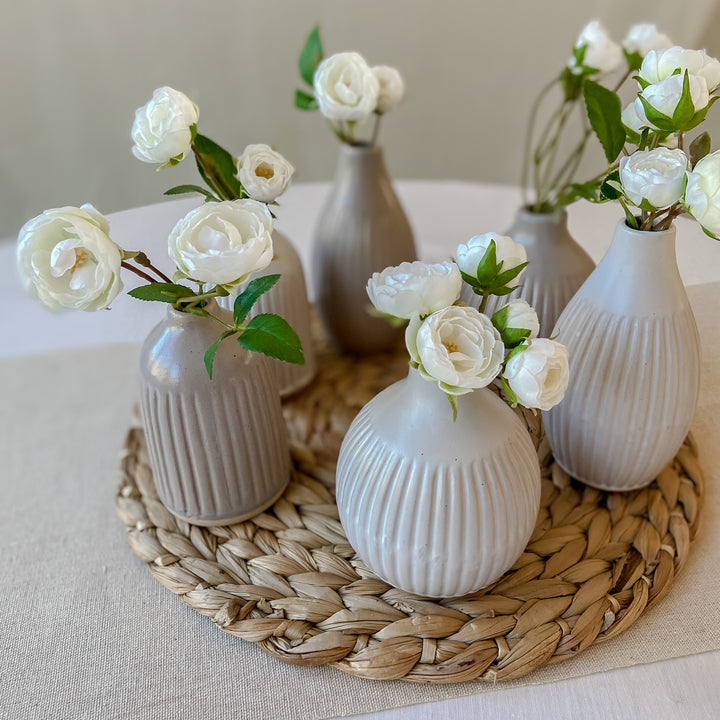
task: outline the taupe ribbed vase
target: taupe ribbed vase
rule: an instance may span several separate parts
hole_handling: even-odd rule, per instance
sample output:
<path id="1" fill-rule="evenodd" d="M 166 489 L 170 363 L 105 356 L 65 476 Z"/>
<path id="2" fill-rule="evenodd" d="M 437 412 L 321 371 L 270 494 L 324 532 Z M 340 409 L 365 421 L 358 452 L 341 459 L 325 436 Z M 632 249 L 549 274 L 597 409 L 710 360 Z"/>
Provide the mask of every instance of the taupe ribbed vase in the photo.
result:
<path id="1" fill-rule="evenodd" d="M 520 287 L 510 295 L 501 297 L 490 296 L 486 311 L 490 315 L 513 298 L 524 298 L 537 312 L 540 323 L 540 336 L 549 336 L 561 312 L 596 266 L 585 250 L 571 237 L 567 227 L 567 212 L 563 210 L 557 213 L 535 213 L 523 208 L 518 210 L 513 225 L 505 233 L 524 246 L 527 252 L 528 265 L 520 279 Z M 464 283 L 460 299 L 477 308 L 481 299 Z"/>
<path id="2" fill-rule="evenodd" d="M 370 302 L 365 289 L 371 275 L 387 267 L 416 259 L 416 251 L 410 226 L 393 188 L 384 164 L 382 151 L 380 147 L 342 145 L 334 184 L 317 222 L 313 255 L 313 274 L 316 301 L 327 329 L 338 346 L 347 352 L 366 353 L 388 350 L 400 342 L 404 331 L 368 314 Z"/>
<path id="3" fill-rule="evenodd" d="M 215 360 L 213 378 L 209 379 L 203 361 L 205 351 L 218 337 L 221 326 L 213 320 L 169 309 L 165 319 L 152 330 L 141 349 L 139 360 L 142 414 L 150 462 L 158 494 L 164 505 L 174 514 L 198 525 L 224 525 L 243 520 L 264 510 L 278 498 L 288 483 L 290 470 L 289 449 L 281 408 L 276 376 L 269 357 L 244 350 L 233 337 L 220 344 Z M 216 315 L 226 314 L 213 303 L 207 308 Z"/>

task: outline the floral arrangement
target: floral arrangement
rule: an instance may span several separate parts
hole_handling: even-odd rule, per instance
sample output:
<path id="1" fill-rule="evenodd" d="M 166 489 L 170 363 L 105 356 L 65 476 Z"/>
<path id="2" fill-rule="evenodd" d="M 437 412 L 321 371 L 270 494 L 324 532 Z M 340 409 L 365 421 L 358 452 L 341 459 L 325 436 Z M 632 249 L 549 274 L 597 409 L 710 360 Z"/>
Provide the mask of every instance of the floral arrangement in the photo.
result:
<path id="1" fill-rule="evenodd" d="M 387 268 L 371 277 L 367 284 L 367 293 L 376 311 L 395 323 L 408 322 L 404 337 L 412 365 L 425 380 L 436 382 L 449 400 L 455 421 L 457 414 L 457 397 L 489 385 L 499 376 L 507 401 L 514 407 L 519 404 L 532 409 L 548 410 L 561 401 L 569 381 L 568 356 L 566 348 L 556 341 L 538 337 L 539 323 L 536 313 L 525 300 L 513 299 L 490 317 L 483 312 L 490 295 L 506 296 L 517 286 L 520 276 L 527 264 L 525 248 L 508 237 L 487 232 L 457 247 L 457 261 L 429 264 L 417 261 Z M 479 310 L 458 302 L 464 279 L 482 299 Z"/>
<path id="2" fill-rule="evenodd" d="M 121 269 L 133 272 L 147 283 L 128 292 L 140 300 L 165 302 L 180 311 L 210 318 L 221 326 L 220 338 L 205 352 L 205 365 L 210 378 L 219 343 L 235 335 L 241 347 L 292 363 L 305 363 L 299 338 L 284 319 L 272 313 L 259 314 L 245 322 L 255 302 L 279 280 L 279 274 L 252 279 L 240 293 L 241 285 L 257 272 L 267 267 L 273 258 L 273 217 L 268 207 L 286 189 L 294 169 L 281 155 L 265 145 L 249 145 L 237 159 L 212 141 L 197 133 L 198 109 L 184 94 L 165 86 L 156 90 L 148 103 L 137 110 L 132 128 L 133 154 L 142 161 L 169 167 L 178 164 L 190 151 L 194 153 L 200 174 L 209 189 L 191 185 L 176 186 L 165 194 L 199 192 L 208 201 L 179 220 L 168 238 L 168 253 L 176 268 L 172 279 L 155 266 L 142 251 L 127 251 L 111 240 L 108 220 L 91 205 L 50 209 L 27 222 L 19 232 L 16 257 L 19 274 L 28 293 L 52 311 L 73 310 L 97 311 L 108 308 L 123 288 Z M 210 312 L 209 300 L 235 294 L 232 319 Z M 198 285 L 195 290 L 185 281 Z"/>
<path id="3" fill-rule="evenodd" d="M 377 139 L 381 116 L 393 109 L 404 97 L 404 84 L 400 73 L 394 68 L 386 66 L 370 67 L 364 58 L 356 52 L 340 52 L 323 60 L 323 51 L 319 33 L 319 27 L 315 27 L 308 37 L 299 57 L 298 66 L 301 79 L 310 87 L 310 91 L 297 89 L 295 95 L 295 106 L 302 110 L 319 110 L 327 120 L 332 130 L 342 142 L 352 145 L 374 145 Z M 357 124 L 368 120 L 373 114 L 376 118 L 370 141 L 356 140 Z"/>

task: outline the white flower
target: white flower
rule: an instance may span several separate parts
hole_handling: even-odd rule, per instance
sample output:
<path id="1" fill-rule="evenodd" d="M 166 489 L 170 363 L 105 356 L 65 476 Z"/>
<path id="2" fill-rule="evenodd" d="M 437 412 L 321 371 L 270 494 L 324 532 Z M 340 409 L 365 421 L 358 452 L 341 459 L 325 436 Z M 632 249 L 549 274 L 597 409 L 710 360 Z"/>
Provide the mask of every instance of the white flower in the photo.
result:
<path id="1" fill-rule="evenodd" d="M 122 288 L 120 274 L 122 258 L 120 249 L 109 237 L 109 223 L 93 206 L 85 204 L 81 208 L 67 207 L 47 210 L 26 223 L 19 232 L 16 255 L 18 268 L 23 285 L 29 294 L 51 310 L 78 310 L 93 311 L 107 308 Z"/>
<path id="2" fill-rule="evenodd" d="M 604 74 L 609 73 L 618 68 L 623 61 L 622 49 L 610 38 L 602 24 L 597 21 L 592 21 L 583 28 L 575 43 L 575 49 L 586 47 L 582 62 L 582 67 L 594 69 Z M 574 56 L 568 62 L 568 66 L 575 72 L 580 70 Z"/>
<path id="3" fill-rule="evenodd" d="M 225 285 L 235 285 L 245 280 L 250 274 L 266 267 L 273 259 L 272 229 L 272 218 L 265 204 L 250 199 L 207 203 L 190 212 L 176 224 L 169 237 L 169 255 L 183 274 L 197 282 Z"/>
<path id="4" fill-rule="evenodd" d="M 529 331 L 528 339 L 533 339 L 537 337 L 539 332 L 539 320 L 536 312 L 524 299 L 512 299 L 509 303 L 498 310 L 493 316 L 493 324 L 498 327 L 502 335 L 506 329 L 525 330 Z"/>
<path id="5" fill-rule="evenodd" d="M 362 56 L 354 52 L 337 53 L 322 61 L 315 72 L 313 85 L 321 113 L 328 119 L 336 121 L 359 121 L 367 118 L 376 108 L 378 99 L 379 87 L 377 78 Z"/>
<path id="6" fill-rule="evenodd" d="M 672 47 L 673 44 L 669 37 L 663 33 L 659 32 L 656 25 L 651 23 L 642 23 L 631 26 L 622 44 L 624 49 L 631 54 L 636 52 L 643 58 L 652 50 L 662 50 Z"/>
<path id="7" fill-rule="evenodd" d="M 388 267 L 380 273 L 374 273 L 367 283 L 367 293 L 375 308 L 384 313 L 400 318 L 410 319 L 415 315 L 424 316 L 453 304 L 460 296 L 462 280 L 458 267 L 454 263 L 446 262 L 434 264 L 426 264 L 419 261 L 401 263 L 398 267 Z"/>
<path id="8" fill-rule="evenodd" d="M 682 197 L 685 175 L 687 168 L 687 158 L 683 150 L 661 147 L 647 151 L 637 151 L 631 155 L 620 159 L 620 180 L 624 191 L 630 201 L 638 207 L 645 201 L 652 208 L 658 210 L 670 207 Z"/>
<path id="9" fill-rule="evenodd" d="M 406 331 L 406 343 L 412 359 L 419 364 L 418 370 L 427 379 L 437 381 L 441 389 L 451 394 L 461 394 L 489 385 L 499 373 L 504 357 L 504 346 L 499 334 L 487 316 L 468 306 L 451 306 L 433 313 L 422 321 L 417 315 L 412 318 Z"/>
<path id="10" fill-rule="evenodd" d="M 503 376 L 521 405 L 546 411 L 561 402 L 568 385 L 569 377 L 568 352 L 564 345 L 549 339 L 537 338 L 526 343 L 527 348 L 511 356 L 503 372 Z"/>
<path id="11" fill-rule="evenodd" d="M 687 187 L 685 193 L 685 203 L 693 217 L 705 228 L 716 235 L 720 235 L 720 151 L 717 151 L 702 158 L 688 175 Z"/>
<path id="12" fill-rule="evenodd" d="M 263 202 L 272 202 L 285 191 L 294 172 L 293 166 L 279 153 L 266 144 L 251 144 L 246 147 L 237 161 L 238 179 L 251 198 Z"/>
<path id="13" fill-rule="evenodd" d="M 378 82 L 379 91 L 376 110 L 379 113 L 383 114 L 388 112 L 394 108 L 403 98 L 405 89 L 403 80 L 398 70 L 392 67 L 384 66 L 374 66 L 372 71 Z"/>
<path id="14" fill-rule="evenodd" d="M 640 94 L 653 108 L 671 118 L 682 96 L 685 77 L 681 74 L 676 74 L 649 86 L 644 89 Z M 709 105 L 710 97 L 705 79 L 699 76 L 688 74 L 690 96 L 696 113 Z M 637 114 L 644 126 L 653 126 L 652 122 L 647 119 L 645 108 L 639 97 L 635 101 L 635 109 Z"/>
<path id="15" fill-rule="evenodd" d="M 705 79 L 708 92 L 712 93 L 720 84 L 720 61 L 710 56 L 703 50 L 688 50 L 678 46 L 674 46 L 665 50 L 651 50 L 644 59 L 638 74 L 646 83 L 655 84 L 670 77 L 679 69 L 682 76 L 686 69 L 690 75 L 695 75 Z"/>
<path id="16" fill-rule="evenodd" d="M 527 261 L 527 254 L 524 246 L 514 241 L 509 237 L 490 232 L 482 235 L 472 237 L 466 244 L 459 245 L 457 249 L 457 263 L 461 271 L 473 277 L 477 276 L 478 266 L 488 248 L 491 241 L 495 240 L 496 252 L 496 259 L 498 263 L 502 262 L 501 272 L 515 268 Z M 507 283 L 507 287 L 515 288 L 518 284 L 522 271 L 518 276 Z"/>
<path id="17" fill-rule="evenodd" d="M 162 87 L 155 90 L 151 100 L 144 106 L 136 110 L 131 136 L 134 143 L 132 153 L 140 160 L 150 163 L 166 164 L 179 162 L 191 148 L 191 127 L 198 123 L 198 108 L 184 94 L 169 87 Z"/>
<path id="18" fill-rule="evenodd" d="M 623 125 L 630 130 L 638 134 L 641 134 L 643 127 L 651 127 L 649 122 L 645 118 L 644 113 L 642 119 L 638 114 L 635 103 L 634 101 L 622 110 L 621 118 Z"/>

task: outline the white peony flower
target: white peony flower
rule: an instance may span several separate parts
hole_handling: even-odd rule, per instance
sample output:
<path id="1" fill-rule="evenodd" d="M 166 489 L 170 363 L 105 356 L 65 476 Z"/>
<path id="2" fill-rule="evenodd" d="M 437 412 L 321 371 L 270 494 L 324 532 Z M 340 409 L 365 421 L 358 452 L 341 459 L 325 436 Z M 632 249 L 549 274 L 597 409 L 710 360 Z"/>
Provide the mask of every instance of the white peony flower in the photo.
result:
<path id="1" fill-rule="evenodd" d="M 376 110 L 379 113 L 383 114 L 388 112 L 394 108 L 403 98 L 405 89 L 403 80 L 398 70 L 392 67 L 384 66 L 374 66 L 372 71 L 378 82 L 379 91 Z"/>
<path id="2" fill-rule="evenodd" d="M 678 46 L 675 46 L 664 50 L 651 50 L 644 59 L 638 74 L 646 83 L 656 84 L 671 77 L 679 69 L 681 77 L 686 69 L 690 75 L 695 75 L 705 79 L 708 92 L 712 93 L 720 84 L 720 61 L 710 56 L 703 50 L 688 50 Z"/>
<path id="3" fill-rule="evenodd" d="M 321 112 L 326 118 L 335 121 L 357 121 L 364 120 L 374 112 L 378 102 L 379 84 L 375 75 L 362 56 L 354 52 L 337 53 L 322 61 L 315 72 L 313 84 L 316 98 Z"/>
<path id="4" fill-rule="evenodd" d="M 85 204 L 81 208 L 67 207 L 47 210 L 29 221 L 20 230 L 16 252 L 17 266 L 23 285 L 30 295 L 51 310 L 78 310 L 93 311 L 107 308 L 123 287 L 120 276 L 122 258 L 120 249 L 109 237 L 109 222 L 93 206 Z"/>
<path id="5" fill-rule="evenodd" d="M 487 316 L 468 306 L 451 306 L 433 313 L 422 321 L 417 315 L 412 318 L 406 331 L 406 343 L 412 359 L 419 365 L 418 369 L 425 379 L 437 381 L 441 389 L 450 394 L 461 394 L 489 385 L 499 373 L 504 357 L 504 346 L 499 334 Z"/>
<path id="6" fill-rule="evenodd" d="M 273 259 L 273 245 L 271 236 L 273 228 L 271 215 L 265 205 L 252 199 L 243 199 L 228 201 L 207 203 L 190 212 L 176 224 L 169 237 L 169 255 L 183 274 L 197 282 L 224 285 L 235 285 L 244 281 L 251 273 L 264 269 Z"/>
<path id="7" fill-rule="evenodd" d="M 462 281 L 459 269 L 455 263 L 448 262 L 429 264 L 416 261 L 403 263 L 396 267 L 388 267 L 380 273 L 374 273 L 367 283 L 367 293 L 375 308 L 384 313 L 400 318 L 410 319 L 415 315 L 424 316 L 453 304 L 460 296 Z"/>
<path id="8" fill-rule="evenodd" d="M 640 207 L 644 201 L 652 208 L 658 210 L 670 207 L 682 197 L 687 163 L 687 158 L 683 150 L 661 147 L 647 151 L 637 151 L 631 155 L 620 159 L 620 179 L 624 192 L 633 204 Z"/>
<path id="9" fill-rule="evenodd" d="M 482 235 L 472 237 L 466 244 L 459 245 L 457 249 L 457 263 L 461 271 L 476 278 L 479 264 L 488 248 L 491 241 L 495 240 L 496 250 L 496 259 L 498 263 L 502 261 L 501 272 L 512 269 L 526 262 L 527 258 L 526 250 L 524 246 L 514 241 L 509 237 L 490 232 Z M 512 288 L 518 285 L 522 272 L 517 277 L 508 282 L 507 286 Z"/>
<path id="10" fill-rule="evenodd" d="M 537 338 L 527 342 L 525 349 L 509 358 L 502 375 L 516 396 L 519 403 L 526 407 L 548 411 L 562 400 L 569 381 L 568 353 L 564 345 L 549 339 Z"/>
<path id="11" fill-rule="evenodd" d="M 597 21 L 592 21 L 583 28 L 575 43 L 575 49 L 586 47 L 582 63 L 582 67 L 594 69 L 603 74 L 611 73 L 622 64 L 624 58 L 622 50 L 610 37 L 602 24 Z M 579 72 L 580 68 L 573 56 L 568 62 L 568 66 L 575 72 Z"/>
<path id="12" fill-rule="evenodd" d="M 705 228 L 713 234 L 720 235 L 720 151 L 717 151 L 702 158 L 688 175 L 687 187 L 685 193 L 685 204 L 694 218 Z"/>
<path id="13" fill-rule="evenodd" d="M 198 123 L 198 108 L 184 94 L 169 87 L 162 87 L 155 90 L 151 100 L 144 106 L 136 110 L 131 136 L 134 143 L 132 153 L 141 161 L 160 164 L 179 162 L 190 151 L 192 137 L 190 127 Z"/>
<path id="14" fill-rule="evenodd" d="M 494 314 L 492 318 L 494 324 L 499 330 L 502 336 L 506 330 L 526 330 L 530 333 L 527 339 L 533 339 L 537 337 L 539 332 L 539 320 L 536 312 L 524 299 L 513 299 Z"/>
<path id="15" fill-rule="evenodd" d="M 237 161 L 238 179 L 248 194 L 252 199 L 267 203 L 273 201 L 283 193 L 289 184 L 295 168 L 279 153 L 266 144 L 251 144 L 246 147 Z"/>
<path id="16" fill-rule="evenodd" d="M 640 94 L 653 108 L 671 118 L 682 96 L 684 83 L 684 77 L 681 73 L 669 77 L 645 88 Z M 708 106 L 710 97 L 705 79 L 699 76 L 688 74 L 690 96 L 696 113 Z M 643 126 L 654 127 L 647 117 L 644 105 L 639 97 L 635 100 L 635 111 Z"/>
<path id="17" fill-rule="evenodd" d="M 652 50 L 661 50 L 668 49 L 674 45 L 668 36 L 660 32 L 655 24 L 649 23 L 642 23 L 632 25 L 622 43 L 623 48 L 630 54 L 637 52 L 643 58 Z"/>

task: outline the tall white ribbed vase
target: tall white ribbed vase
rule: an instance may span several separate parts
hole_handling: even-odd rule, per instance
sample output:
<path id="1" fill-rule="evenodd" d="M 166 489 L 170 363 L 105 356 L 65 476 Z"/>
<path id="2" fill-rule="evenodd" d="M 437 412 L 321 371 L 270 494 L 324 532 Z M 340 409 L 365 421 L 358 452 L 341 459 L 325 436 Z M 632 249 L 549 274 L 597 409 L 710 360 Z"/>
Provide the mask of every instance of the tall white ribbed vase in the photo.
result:
<path id="1" fill-rule="evenodd" d="M 542 415 L 555 460 L 571 475 L 593 487 L 613 491 L 633 490 L 648 485 L 673 458 L 689 430 L 698 399 L 700 370 L 700 342 L 695 320 L 675 260 L 675 227 L 659 232 L 636 231 L 620 221 L 607 254 L 562 313 L 552 334 L 569 349 L 570 383 L 562 403 Z"/>
<path id="2" fill-rule="evenodd" d="M 264 355 L 246 351 L 231 337 L 221 343 L 216 354 L 212 381 L 208 376 L 203 361 L 205 351 L 217 339 L 219 326 L 215 321 L 169 308 L 165 319 L 151 331 L 140 351 L 139 366 L 142 417 L 152 472 L 159 498 L 172 513 L 195 524 L 209 526 L 238 522 L 264 510 L 282 494 L 290 477 L 290 455 L 275 372 L 269 358 Z M 216 316 L 223 312 L 213 302 L 208 308 Z"/>
<path id="3" fill-rule="evenodd" d="M 390 386 L 365 405 L 350 427 L 342 444 L 337 469 L 337 505 L 348 540 L 368 567 L 383 580 L 406 591 L 429 597 L 455 597 L 479 590 L 502 576 L 522 553 L 533 530 L 540 504 L 540 465 L 526 426 L 515 413 L 488 388 L 458 398 L 458 420 L 453 424 L 451 406 L 436 384 L 425 380 L 412 368 L 407 378 Z"/>

